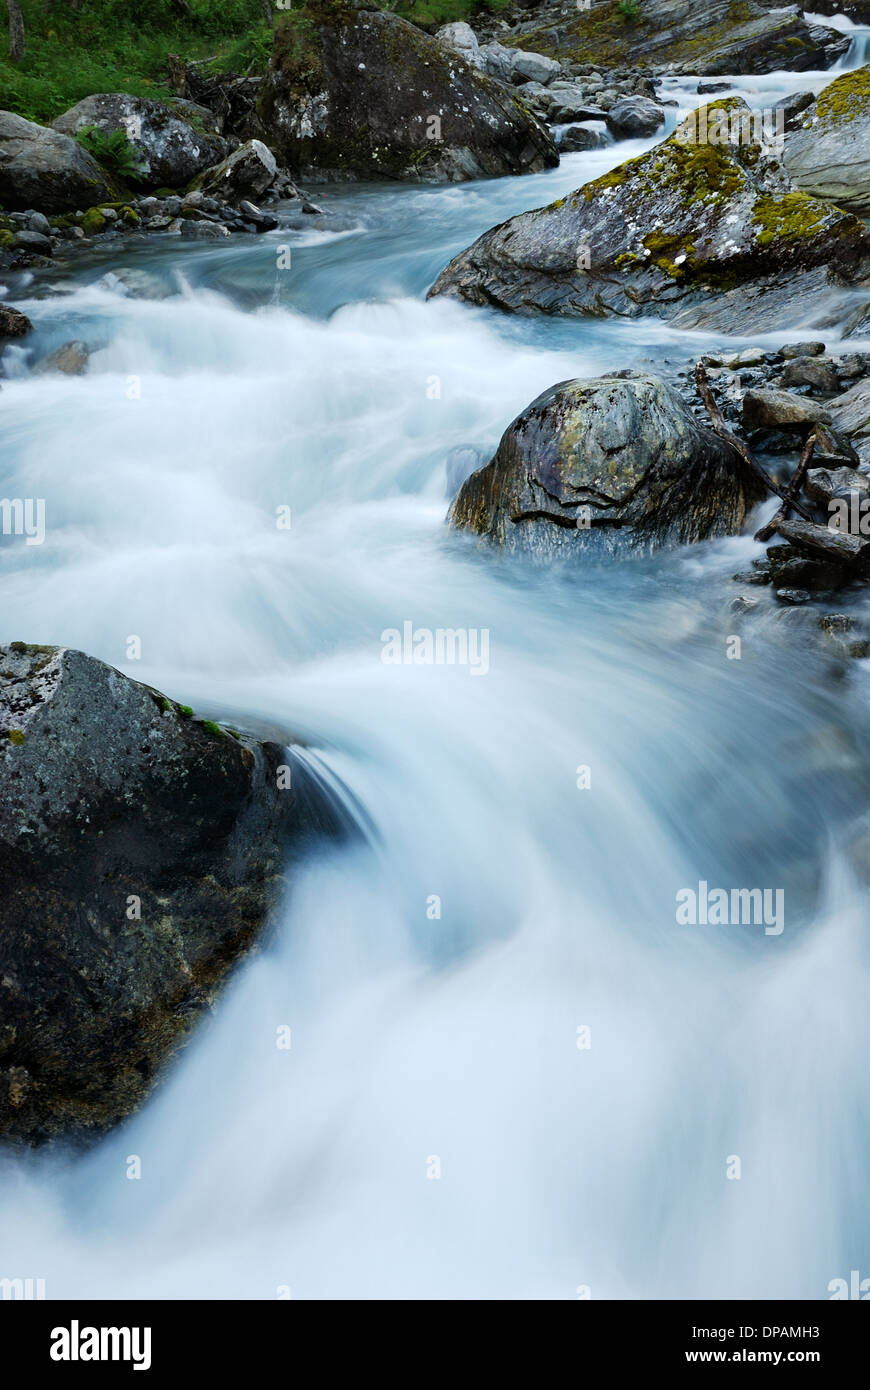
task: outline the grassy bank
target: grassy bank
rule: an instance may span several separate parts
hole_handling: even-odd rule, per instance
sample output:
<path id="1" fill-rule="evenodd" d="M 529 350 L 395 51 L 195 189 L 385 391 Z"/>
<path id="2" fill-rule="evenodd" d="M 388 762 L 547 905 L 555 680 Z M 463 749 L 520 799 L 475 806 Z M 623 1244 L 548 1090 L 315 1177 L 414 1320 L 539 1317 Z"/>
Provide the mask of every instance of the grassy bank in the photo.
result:
<path id="1" fill-rule="evenodd" d="M 264 17 L 262 0 L 138 0 L 134 5 L 128 0 L 21 0 L 27 40 L 25 55 L 19 63 L 10 62 L 7 38 L 5 5 L 0 4 L 0 107 L 45 124 L 89 94 L 105 91 L 125 91 L 142 96 L 166 97 L 172 94 L 166 85 L 166 59 L 173 51 L 191 59 L 216 58 L 216 68 L 244 72 L 265 70 L 271 52 L 272 32 Z M 512 0 L 400 0 L 395 12 L 425 27 L 472 17 L 481 10 L 505 9 Z"/>
<path id="2" fill-rule="evenodd" d="M 222 63 L 243 70 L 253 63 L 265 66 L 271 44 L 271 32 L 264 19 L 260 0 L 139 0 L 134 6 L 127 0 L 65 0 L 22 0 L 27 42 L 24 58 L 18 63 L 10 62 L 5 24 L 5 4 L 0 6 L 0 107 L 40 122 L 48 122 L 86 96 L 99 91 L 127 91 L 136 95 L 161 97 L 171 95 L 166 83 L 166 59 L 174 51 L 194 59 L 218 54 Z"/>

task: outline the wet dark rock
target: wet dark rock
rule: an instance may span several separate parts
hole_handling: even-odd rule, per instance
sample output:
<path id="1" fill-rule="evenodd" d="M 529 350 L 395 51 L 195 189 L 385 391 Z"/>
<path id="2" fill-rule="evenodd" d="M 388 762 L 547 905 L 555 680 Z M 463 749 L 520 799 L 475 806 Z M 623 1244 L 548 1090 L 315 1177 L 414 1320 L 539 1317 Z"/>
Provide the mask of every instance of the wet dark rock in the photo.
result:
<path id="1" fill-rule="evenodd" d="M 33 325 L 26 315 L 9 305 L 0 303 L 0 339 L 17 339 L 32 331 Z"/>
<path id="2" fill-rule="evenodd" d="M 768 559 L 767 570 L 769 581 L 777 588 L 797 588 L 814 592 L 827 592 L 841 588 L 848 578 L 848 571 L 844 564 L 791 544 L 770 546 L 767 552 Z"/>
<path id="3" fill-rule="evenodd" d="M 821 394 L 836 394 L 840 389 L 839 375 L 833 364 L 816 357 L 794 357 L 787 362 L 781 377 L 782 385 L 787 388 L 791 387 L 808 386 Z"/>
<path id="4" fill-rule="evenodd" d="M 515 419 L 503 436 L 494 459 L 464 482 L 450 514 L 453 527 L 472 531 L 507 549 L 526 551 L 545 558 L 570 551 L 654 549 L 737 532 L 760 495 L 758 482 L 731 448 L 699 424 L 678 394 L 654 375 L 626 372 L 594 379 L 563 382 L 543 394 Z"/>
<path id="5" fill-rule="evenodd" d="M 832 501 L 839 499 L 850 500 L 853 495 L 861 499 L 870 498 L 870 475 L 861 473 L 850 467 L 816 468 L 808 470 L 804 488 L 807 497 L 821 506 L 828 507 Z"/>
<path id="6" fill-rule="evenodd" d="M 787 588 L 776 589 L 776 599 L 782 603 L 794 606 L 801 605 L 811 601 L 812 595 L 808 591 L 799 589 Z"/>
<path id="7" fill-rule="evenodd" d="M 768 428 L 800 429 L 805 430 L 817 422 L 831 424 L 831 414 L 824 406 L 808 398 L 783 390 L 767 388 L 756 390 L 748 390 L 743 396 L 743 425 L 750 430 Z"/>
<path id="8" fill-rule="evenodd" d="M 862 465 L 870 465 L 870 378 L 865 377 L 848 390 L 828 404 L 835 430 L 848 438 Z"/>
<path id="9" fill-rule="evenodd" d="M 810 341 L 784 345 L 780 350 L 781 357 L 787 360 L 806 357 L 820 356 L 825 353 L 826 346 L 823 342 L 815 341 Z"/>
<path id="10" fill-rule="evenodd" d="M 772 109 L 774 113 L 781 111 L 785 130 L 790 130 L 798 127 L 798 117 L 815 102 L 815 94 L 811 90 L 791 94 L 774 103 Z"/>
<path id="11" fill-rule="evenodd" d="M 547 119 L 554 124 L 578 121 L 605 120 L 608 114 L 604 109 L 589 101 L 588 98 L 577 93 L 568 91 L 551 94 L 551 98 L 547 105 Z"/>
<path id="12" fill-rule="evenodd" d="M 34 1144 L 60 1137 L 86 1141 L 109 1129 L 137 1107 L 235 962 L 253 946 L 287 885 L 287 865 L 320 837 L 340 833 L 346 823 L 297 753 L 202 721 L 158 693 L 79 651 L 14 643 L 0 648 L 0 872 L 4 886 L 0 948 L 0 1137 Z M 281 767 L 291 768 L 292 789 L 278 788 Z"/>
<path id="13" fill-rule="evenodd" d="M 563 131 L 559 144 L 560 152 L 568 153 L 601 148 L 605 146 L 606 140 L 601 133 L 579 125 L 569 127 Z"/>
<path id="14" fill-rule="evenodd" d="M 207 169 L 198 180 L 199 190 L 204 193 L 215 192 L 225 199 L 259 197 L 267 191 L 277 176 L 278 166 L 274 154 L 262 141 L 253 139 L 240 146 L 220 163 Z"/>
<path id="15" fill-rule="evenodd" d="M 16 233 L 13 238 L 13 245 L 16 249 L 44 256 L 52 256 L 52 243 L 50 238 L 36 231 L 27 230 Z"/>
<path id="16" fill-rule="evenodd" d="M 781 522 L 777 526 L 778 533 L 785 539 L 792 542 L 801 549 L 807 549 L 835 562 L 848 566 L 860 565 L 863 569 L 870 558 L 870 538 L 854 535 L 836 528 L 795 519 Z"/>
<path id="17" fill-rule="evenodd" d="M 307 176 L 447 180 L 456 181 L 480 176 L 538 171 L 559 163 L 552 137 L 513 91 L 481 72 L 423 32 L 388 12 L 351 9 L 337 0 L 320 0 L 310 40 L 300 41 L 294 29 L 277 27 L 275 54 L 258 102 L 256 131 L 287 165 Z"/>
<path id="18" fill-rule="evenodd" d="M 616 138 L 631 138 L 652 136 L 664 123 L 665 118 L 663 109 L 649 98 L 637 95 L 622 98 L 613 105 L 607 114 L 606 119 L 608 128 Z"/>
<path id="19" fill-rule="evenodd" d="M 223 224 L 208 221 L 185 219 L 181 222 L 180 233 L 183 239 L 194 240 L 218 240 L 226 238 L 231 234 Z"/>
<path id="20" fill-rule="evenodd" d="M 0 110 L 0 204 L 7 210 L 37 209 L 46 214 L 69 212 L 78 208 L 87 208 L 102 200 L 112 200 L 114 195 L 107 175 L 77 141 L 64 134 L 29 121 L 10 112 Z"/>

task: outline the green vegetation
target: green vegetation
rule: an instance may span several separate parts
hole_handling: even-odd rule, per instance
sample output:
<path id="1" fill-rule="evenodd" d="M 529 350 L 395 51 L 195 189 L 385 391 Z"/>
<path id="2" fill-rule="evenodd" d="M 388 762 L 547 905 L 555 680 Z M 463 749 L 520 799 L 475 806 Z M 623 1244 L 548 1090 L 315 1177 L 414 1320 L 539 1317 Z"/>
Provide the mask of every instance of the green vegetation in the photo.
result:
<path id="1" fill-rule="evenodd" d="M 634 22 L 638 18 L 639 12 L 639 0 L 619 0 L 618 7 L 622 18 L 627 22 Z"/>
<path id="2" fill-rule="evenodd" d="M 127 180 L 138 181 L 146 171 L 145 167 L 132 144 L 122 130 L 113 130 L 107 137 L 95 126 L 86 126 L 79 130 L 76 137 L 81 145 L 102 165 L 111 172 Z"/>
<path id="3" fill-rule="evenodd" d="M 757 243 L 762 246 L 799 241 L 813 236 L 824 229 L 829 221 L 832 210 L 825 204 L 805 193 L 795 191 L 778 198 L 762 197 L 757 200 L 753 213 L 753 224 L 760 228 L 756 235 Z M 843 219 L 848 222 L 853 219 Z"/>
<path id="4" fill-rule="evenodd" d="M 498 13 L 508 7 L 512 0 L 413 0 L 412 4 L 406 0 L 400 0 L 394 10 L 398 16 L 427 29 L 433 29 L 448 23 L 463 21 L 473 23 L 474 17 L 481 13 Z M 382 3 L 382 7 L 387 8 L 386 4 Z"/>
<path id="5" fill-rule="evenodd" d="M 127 92 L 138 96 L 165 99 L 174 95 L 167 84 L 166 58 L 173 52 L 189 59 L 216 58 L 215 66 L 242 72 L 251 65 L 264 69 L 271 49 L 271 30 L 265 21 L 262 0 L 138 0 L 134 6 L 127 0 L 22 0 L 26 37 L 25 57 L 17 64 L 9 58 L 4 6 L 0 5 L 0 106 L 46 124 L 87 96 L 97 92 Z"/>
<path id="6" fill-rule="evenodd" d="M 215 721 L 209 720 L 204 720 L 202 727 L 211 733 L 217 735 L 223 735 L 225 731 Z"/>
<path id="7" fill-rule="evenodd" d="M 843 124 L 864 115 L 870 110 L 870 71 L 866 66 L 847 73 L 837 79 L 822 91 L 817 99 L 816 108 L 820 121 Z"/>

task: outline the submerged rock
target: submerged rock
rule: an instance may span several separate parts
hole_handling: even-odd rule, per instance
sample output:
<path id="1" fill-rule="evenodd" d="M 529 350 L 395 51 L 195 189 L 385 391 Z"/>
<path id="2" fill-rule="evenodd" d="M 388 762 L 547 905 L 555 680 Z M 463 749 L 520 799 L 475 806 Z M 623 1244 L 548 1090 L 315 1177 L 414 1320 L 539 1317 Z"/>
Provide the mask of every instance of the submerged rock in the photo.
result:
<path id="1" fill-rule="evenodd" d="M 821 302 L 834 277 L 853 278 L 870 262 L 870 234 L 859 219 L 795 189 L 769 146 L 742 142 L 742 134 L 753 134 L 748 107 L 737 97 L 704 108 L 658 146 L 547 207 L 518 215 L 485 233 L 443 270 L 430 291 L 521 313 L 677 316 L 681 327 L 730 326 L 733 332 L 768 330 L 776 324 L 774 309 L 793 308 L 796 299 L 805 315 L 814 297 Z M 730 294 L 726 312 L 716 317 L 717 298 Z"/>
<path id="2" fill-rule="evenodd" d="M 26 315 L 9 305 L 0 303 L 0 340 L 20 338 L 32 331 L 33 325 Z"/>
<path id="3" fill-rule="evenodd" d="M 284 889 L 287 855 L 300 851 L 320 833 L 335 834 L 343 822 L 300 758 L 282 746 L 232 734 L 80 651 L 15 643 L 0 648 L 0 873 L 5 891 L 0 939 L 0 1137 L 34 1143 L 60 1136 L 86 1140 L 110 1128 L 139 1105 L 233 963 L 251 947 Z M 292 768 L 292 788 L 279 787 L 280 768 Z"/>
<path id="4" fill-rule="evenodd" d="M 111 201 L 114 195 L 106 175 L 95 160 L 70 136 L 27 120 L 11 112 L 0 111 L 0 205 L 11 211 L 37 209 L 44 213 L 62 213 L 91 206 L 102 200 Z"/>
<path id="5" fill-rule="evenodd" d="M 739 532 L 750 508 L 763 495 L 758 481 L 731 447 L 700 425 L 677 393 L 656 377 L 640 373 L 617 373 L 599 378 L 559 383 L 538 398 L 509 425 L 492 460 L 464 482 L 450 513 L 452 526 L 473 532 L 502 547 L 547 558 L 560 553 L 611 550 L 650 550 Z"/>
<path id="6" fill-rule="evenodd" d="M 258 102 L 255 133 L 277 152 L 282 161 L 305 177 L 341 177 L 462 180 L 482 175 L 530 172 L 557 165 L 558 155 L 550 135 L 519 98 L 424 32 L 387 12 L 355 9 L 339 0 L 318 0 L 316 7 L 308 4 L 306 24 L 278 20 L 272 64 Z"/>
<path id="7" fill-rule="evenodd" d="M 216 118 L 211 111 L 190 101 L 178 100 L 168 103 L 121 93 L 100 93 L 88 97 L 53 121 L 53 129 L 71 136 L 88 127 L 93 127 L 105 137 L 122 130 L 135 151 L 140 167 L 140 181 L 147 187 L 182 187 L 205 168 L 216 163 L 228 153 L 229 145 L 220 133 Z"/>
<path id="8" fill-rule="evenodd" d="M 803 114 L 799 129 L 786 135 L 783 159 L 793 182 L 804 191 L 865 215 L 870 212 L 870 65 L 842 75 L 823 90 L 816 101 Z"/>
<path id="9" fill-rule="evenodd" d="M 80 375 L 86 372 L 91 352 L 86 344 L 78 339 L 64 344 L 41 360 L 34 369 L 35 374 L 57 372 L 67 375 Z"/>

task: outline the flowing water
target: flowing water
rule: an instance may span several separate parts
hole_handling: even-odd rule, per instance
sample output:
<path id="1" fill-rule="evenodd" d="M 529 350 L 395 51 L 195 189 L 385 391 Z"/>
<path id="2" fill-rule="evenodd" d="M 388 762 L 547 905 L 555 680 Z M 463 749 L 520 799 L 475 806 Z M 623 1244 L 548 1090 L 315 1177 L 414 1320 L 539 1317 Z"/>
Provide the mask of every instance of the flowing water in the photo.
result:
<path id="1" fill-rule="evenodd" d="M 127 298 L 97 283 L 120 255 L 103 251 L 57 272 L 53 290 L 8 287 L 35 323 L 39 353 L 75 336 L 95 349 L 85 378 L 31 375 L 27 354 L 13 348 L 3 394 L 2 495 L 45 497 L 48 535 L 40 547 L 5 538 L 0 553 L 1 637 L 81 647 L 207 714 L 304 737 L 368 817 L 359 839 L 308 863 L 263 950 L 243 966 L 166 1081 L 138 1116 L 86 1156 L 7 1157 L 0 1168 L 0 1276 L 45 1278 L 48 1297 L 578 1297 L 826 1297 L 829 1280 L 870 1266 L 864 1185 L 868 1141 L 866 827 L 870 766 L 867 678 L 855 662 L 845 680 L 764 607 L 730 660 L 732 575 L 758 548 L 741 537 L 644 561 L 553 572 L 500 561 L 445 531 L 446 503 L 477 449 L 487 457 L 515 413 L 552 382 L 623 366 L 682 360 L 724 339 L 678 334 L 656 323 L 518 321 L 423 295 L 447 259 L 495 221 L 559 196 L 646 146 L 640 143 L 567 158 L 549 174 L 447 187 L 368 186 L 321 190 L 330 222 L 209 247 L 153 240 L 120 260 L 148 276 L 149 298 Z M 678 925 L 676 893 L 700 883 L 784 892 L 784 927 Z M 382 632 L 404 625 L 489 632 L 489 666 L 384 664 Z M 752 105 L 830 78 L 830 73 L 737 80 Z M 127 661 L 129 636 L 141 638 L 142 660 Z M 140 1156 L 142 1179 L 127 1178 L 129 1156 Z"/>

